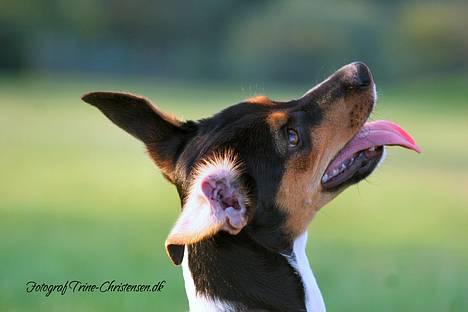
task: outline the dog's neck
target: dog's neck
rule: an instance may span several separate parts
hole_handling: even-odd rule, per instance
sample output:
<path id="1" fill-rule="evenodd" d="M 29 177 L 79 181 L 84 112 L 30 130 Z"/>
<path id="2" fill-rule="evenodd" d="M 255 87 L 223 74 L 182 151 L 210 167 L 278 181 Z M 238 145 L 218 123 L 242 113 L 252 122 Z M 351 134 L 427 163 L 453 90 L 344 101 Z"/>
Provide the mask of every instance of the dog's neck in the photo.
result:
<path id="1" fill-rule="evenodd" d="M 263 311 L 326 311 L 321 294 L 309 265 L 305 250 L 307 239 L 307 232 L 296 239 L 291 254 L 274 253 L 260 247 L 251 241 L 247 235 L 241 233 L 235 237 L 221 233 L 211 239 L 186 247 L 184 259 L 182 264 L 186 290 L 191 311 Z"/>

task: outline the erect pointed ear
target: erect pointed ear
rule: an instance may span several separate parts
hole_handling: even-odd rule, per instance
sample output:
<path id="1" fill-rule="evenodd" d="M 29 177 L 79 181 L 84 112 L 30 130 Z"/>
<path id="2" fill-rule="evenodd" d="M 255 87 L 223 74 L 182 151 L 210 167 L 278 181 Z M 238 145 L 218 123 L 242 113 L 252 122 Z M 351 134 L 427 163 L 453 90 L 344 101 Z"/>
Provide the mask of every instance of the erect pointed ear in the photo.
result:
<path id="1" fill-rule="evenodd" d="M 151 156 L 167 177 L 172 180 L 171 176 L 173 172 L 178 151 L 183 143 L 187 134 L 183 129 L 183 123 L 174 117 L 160 111 L 146 98 L 126 93 L 108 92 L 92 92 L 82 96 L 82 100 L 96 107 L 104 113 L 113 123 L 144 143 L 145 143 Z"/>
<path id="2" fill-rule="evenodd" d="M 212 158 L 195 170 L 195 176 L 186 202 L 179 217 L 167 238 L 165 243 L 167 254 L 175 265 L 179 265 L 183 258 L 185 245 L 192 244 L 213 236 L 220 231 L 225 231 L 233 235 L 238 234 L 247 223 L 248 219 L 247 207 L 248 203 L 247 195 L 239 180 L 240 168 L 231 154 Z"/>

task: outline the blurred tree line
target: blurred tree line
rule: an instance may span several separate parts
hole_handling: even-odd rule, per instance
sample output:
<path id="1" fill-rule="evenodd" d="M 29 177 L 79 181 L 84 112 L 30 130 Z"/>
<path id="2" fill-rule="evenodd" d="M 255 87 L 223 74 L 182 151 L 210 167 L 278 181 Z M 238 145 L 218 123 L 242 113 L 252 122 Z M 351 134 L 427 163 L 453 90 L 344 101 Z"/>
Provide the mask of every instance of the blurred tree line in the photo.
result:
<path id="1" fill-rule="evenodd" d="M 379 79 L 410 79 L 430 74 L 460 73 L 468 69 L 468 1 L 372 0 L 345 1 L 333 0 L 294 1 L 266 0 L 253 1 L 241 0 L 168 1 L 160 0 L 1 0 L 0 5 L 0 73 L 68 72 L 103 73 L 114 75 L 148 75 L 161 77 L 191 79 L 225 79 L 291 81 L 310 81 L 319 78 L 313 72 L 328 72 L 352 60 L 363 60 L 372 66 L 380 75 Z"/>

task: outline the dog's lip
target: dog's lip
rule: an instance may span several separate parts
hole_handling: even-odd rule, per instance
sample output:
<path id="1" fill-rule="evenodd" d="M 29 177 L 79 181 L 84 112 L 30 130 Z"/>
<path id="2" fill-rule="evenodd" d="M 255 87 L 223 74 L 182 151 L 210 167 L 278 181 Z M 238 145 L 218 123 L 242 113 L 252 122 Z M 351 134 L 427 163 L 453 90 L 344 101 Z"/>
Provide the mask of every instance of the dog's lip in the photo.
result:
<path id="1" fill-rule="evenodd" d="M 418 153 L 422 151 L 413 138 L 400 126 L 393 122 L 385 120 L 379 120 L 377 121 L 369 122 L 365 123 L 358 133 L 341 149 L 327 167 L 322 178 L 322 185 L 326 186 L 328 181 L 334 177 L 340 175 L 342 171 L 346 171 L 346 163 L 353 160 L 354 156 L 363 151 L 373 152 L 377 149 L 383 146 L 400 146 L 414 151 Z"/>

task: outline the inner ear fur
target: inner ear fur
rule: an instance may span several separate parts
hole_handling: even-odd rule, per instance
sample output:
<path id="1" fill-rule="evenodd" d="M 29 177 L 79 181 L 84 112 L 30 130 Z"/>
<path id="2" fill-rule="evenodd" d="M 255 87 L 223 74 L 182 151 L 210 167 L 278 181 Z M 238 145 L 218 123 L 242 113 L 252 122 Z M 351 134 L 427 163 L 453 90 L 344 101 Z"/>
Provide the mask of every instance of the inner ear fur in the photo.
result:
<path id="1" fill-rule="evenodd" d="M 184 123 L 173 116 L 165 113 L 158 109 L 146 98 L 128 93 L 112 92 L 92 92 L 82 96 L 82 100 L 96 107 L 108 118 L 116 125 L 144 143 L 148 150 L 150 155 L 161 169 L 166 177 L 173 181 L 173 173 L 178 152 L 185 141 L 187 134 L 183 127 Z"/>
<path id="2" fill-rule="evenodd" d="M 248 208 L 249 204 L 248 195 L 240 181 L 241 165 L 236 156 L 231 150 L 223 153 L 216 154 L 200 162 L 194 170 L 195 174 L 185 203 L 181 213 L 169 234 L 165 243 L 167 254 L 175 265 L 179 265 L 183 259 L 185 245 L 190 245 L 212 237 L 220 231 L 224 231 L 232 235 L 238 235 L 247 224 L 249 217 Z"/>

